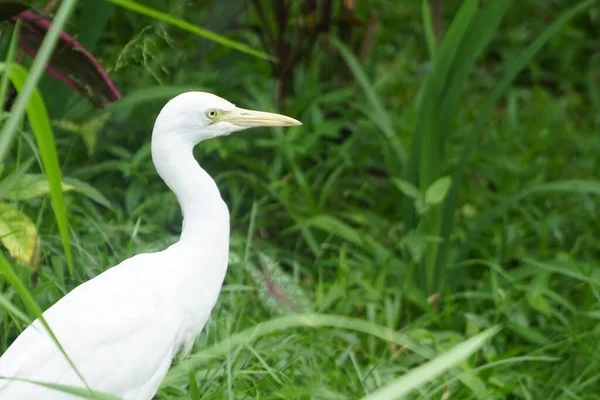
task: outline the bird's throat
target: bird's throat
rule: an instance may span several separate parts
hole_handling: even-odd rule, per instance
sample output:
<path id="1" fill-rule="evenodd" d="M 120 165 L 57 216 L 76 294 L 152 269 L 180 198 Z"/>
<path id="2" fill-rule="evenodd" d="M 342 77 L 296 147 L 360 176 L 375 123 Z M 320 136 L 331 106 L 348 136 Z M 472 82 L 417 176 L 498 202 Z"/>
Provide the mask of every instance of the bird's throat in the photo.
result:
<path id="1" fill-rule="evenodd" d="M 226 235 L 228 242 L 229 228 L 229 213 L 226 205 L 223 201 L 216 183 L 211 177 L 198 163 L 193 155 L 193 146 L 184 143 L 153 141 L 152 146 L 152 157 L 158 173 L 168 186 L 175 194 L 182 210 L 183 221 L 181 241 L 190 241 L 198 243 L 202 243 L 214 235 L 222 236 Z"/>

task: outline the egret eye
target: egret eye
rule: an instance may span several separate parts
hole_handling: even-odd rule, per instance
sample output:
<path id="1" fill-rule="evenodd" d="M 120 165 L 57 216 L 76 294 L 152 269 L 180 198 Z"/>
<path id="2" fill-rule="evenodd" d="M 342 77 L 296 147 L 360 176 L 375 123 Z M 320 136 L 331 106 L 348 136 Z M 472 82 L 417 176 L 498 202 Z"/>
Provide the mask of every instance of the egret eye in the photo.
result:
<path id="1" fill-rule="evenodd" d="M 217 111 L 214 109 L 212 109 L 208 111 L 206 115 L 210 118 L 212 119 L 216 117 L 217 115 Z"/>

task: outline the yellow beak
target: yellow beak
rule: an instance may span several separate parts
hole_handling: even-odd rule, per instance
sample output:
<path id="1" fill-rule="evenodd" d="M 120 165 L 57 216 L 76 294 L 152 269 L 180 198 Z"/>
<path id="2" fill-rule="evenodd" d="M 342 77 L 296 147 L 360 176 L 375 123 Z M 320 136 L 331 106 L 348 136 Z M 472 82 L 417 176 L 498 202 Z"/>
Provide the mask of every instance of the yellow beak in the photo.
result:
<path id="1" fill-rule="evenodd" d="M 237 107 L 231 111 L 227 112 L 220 116 L 219 121 L 224 121 L 242 127 L 258 127 L 263 126 L 267 127 L 278 126 L 295 126 L 302 125 L 302 123 L 292 118 L 282 115 L 273 113 L 250 110 Z"/>

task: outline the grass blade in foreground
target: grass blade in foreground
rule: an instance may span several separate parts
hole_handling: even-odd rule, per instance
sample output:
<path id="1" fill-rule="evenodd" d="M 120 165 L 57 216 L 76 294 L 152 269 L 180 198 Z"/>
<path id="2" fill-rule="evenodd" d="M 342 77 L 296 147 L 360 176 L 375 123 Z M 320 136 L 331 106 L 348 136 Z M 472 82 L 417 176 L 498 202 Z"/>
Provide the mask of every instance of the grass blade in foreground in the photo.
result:
<path id="1" fill-rule="evenodd" d="M 410 371 L 390 384 L 363 398 L 362 400 L 388 400 L 401 399 L 407 394 L 421 385 L 436 378 L 445 371 L 460 363 L 479 349 L 492 337 L 499 332 L 500 328 L 496 326 L 485 331 L 457 345 L 447 352 L 424 364 Z"/>
<path id="2" fill-rule="evenodd" d="M 0 164 L 2 164 L 24 114 L 27 110 L 30 123 L 36 137 L 44 166 L 45 174 L 49 182 L 51 190 L 51 201 L 69 268 L 73 274 L 73 265 L 64 200 L 61 188 L 61 173 L 49 119 L 41 96 L 35 88 L 51 57 L 62 30 L 67 22 L 69 16 L 77 4 L 77 0 L 63 0 L 32 64 L 30 72 L 26 73 L 23 68 L 19 69 L 13 63 L 9 69 L 10 77 L 19 94 L 11 110 L 10 116 L 0 132 Z"/>
<path id="3" fill-rule="evenodd" d="M 4 377 L 0 376 L 0 383 L 4 380 L 9 380 L 20 381 L 25 382 L 55 390 L 61 392 L 75 395 L 82 399 L 97 400 L 121 400 L 118 397 L 103 393 L 73 386 L 43 382 L 30 380 L 20 379 L 12 379 L 9 377 Z"/>
<path id="4" fill-rule="evenodd" d="M 17 129 L 17 125 L 21 120 L 25 111 L 30 98 L 33 94 L 37 84 L 45 70 L 47 64 L 58 41 L 60 34 L 76 4 L 78 0 L 66 0 L 62 2 L 53 21 L 52 25 L 39 48 L 38 55 L 34 60 L 31 67 L 30 73 L 19 94 L 11 110 L 11 114 L 8 120 L 0 132 L 0 163 L 2 163 Z"/>
<path id="5" fill-rule="evenodd" d="M 274 58 L 266 53 L 258 51 L 247 45 L 230 39 L 180 19 L 164 13 L 134 1 L 122 0 L 105 0 L 122 7 L 138 13 L 169 24 L 202 37 L 229 48 L 234 49 L 253 56 L 267 60 L 273 60 Z"/>
<path id="6" fill-rule="evenodd" d="M 317 328 L 324 327 L 344 329 L 364 333 L 394 343 L 411 351 L 427 359 L 432 359 L 436 353 L 429 347 L 418 344 L 405 334 L 371 322 L 359 319 L 336 315 L 324 314 L 298 314 L 271 319 L 251 328 L 247 329 L 194 354 L 171 369 L 162 384 L 172 384 L 188 378 L 188 372 L 193 370 L 210 360 L 227 354 L 234 347 L 250 343 L 263 336 L 295 328 Z"/>
<path id="7" fill-rule="evenodd" d="M 68 227 L 68 223 L 62 185 L 62 175 L 58 159 L 56 147 L 49 117 L 42 98 L 38 90 L 34 88 L 30 98 L 26 105 L 28 119 L 38 145 L 44 169 L 44 174 L 49 184 L 51 202 L 56 219 L 56 221 L 71 275 L 74 276 L 73 264 Z M 23 93 L 26 84 L 29 80 L 27 71 L 18 64 L 12 64 L 8 69 L 6 65 L 0 64 L 0 69 L 8 70 L 12 82 L 19 93 Z"/>

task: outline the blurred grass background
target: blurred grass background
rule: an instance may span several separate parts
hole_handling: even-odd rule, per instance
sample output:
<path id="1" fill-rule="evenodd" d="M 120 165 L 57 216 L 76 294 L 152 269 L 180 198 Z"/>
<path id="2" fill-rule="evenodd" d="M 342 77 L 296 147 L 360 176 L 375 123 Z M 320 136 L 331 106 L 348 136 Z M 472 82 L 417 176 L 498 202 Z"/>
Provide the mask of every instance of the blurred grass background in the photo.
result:
<path id="1" fill-rule="evenodd" d="M 345 0 L 278 1 L 246 0 L 139 2 L 88 0 L 75 4 L 69 21 L 61 25 L 100 60 L 124 97 L 100 110 L 63 84 L 43 75 L 28 109 L 27 124 L 21 124 L 17 97 L 1 133 L 14 132 L 14 141 L 4 144 L 0 185 L 0 233 L 13 261 L 12 269 L 42 310 L 80 283 L 138 252 L 159 250 L 177 238 L 182 217 L 175 199 L 158 177 L 150 159 L 149 142 L 153 120 L 167 99 L 186 89 L 211 91 L 243 107 L 278 111 L 303 121 L 301 128 L 258 130 L 200 144 L 196 154 L 201 164 L 215 178 L 231 211 L 232 235 L 230 267 L 219 303 L 190 360 L 173 368 L 160 394 L 163 399 L 346 399 L 366 396 L 458 343 L 498 324 L 504 328 L 478 351 L 406 396 L 417 399 L 594 399 L 600 391 L 600 272 L 599 155 L 600 143 L 600 7 L 596 2 L 436 0 L 427 1 Z M 6 272 L 0 278 L 0 349 L 4 350 L 37 312 Z M 10 24 L 2 28 L 6 60 L 15 59 L 35 72 L 28 58 L 10 52 Z M 27 74 L 11 71 L 11 80 L 20 92 Z M 271 320 L 255 341 L 253 326 Z M 170 19 L 146 12 L 147 8 L 167 14 Z M 238 49 L 224 37 L 249 46 Z M 220 36 L 207 38 L 202 28 Z M 394 331 L 401 337 L 385 340 Z"/>

